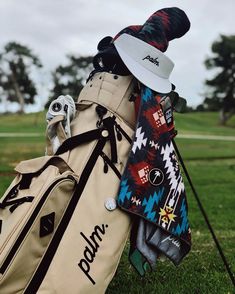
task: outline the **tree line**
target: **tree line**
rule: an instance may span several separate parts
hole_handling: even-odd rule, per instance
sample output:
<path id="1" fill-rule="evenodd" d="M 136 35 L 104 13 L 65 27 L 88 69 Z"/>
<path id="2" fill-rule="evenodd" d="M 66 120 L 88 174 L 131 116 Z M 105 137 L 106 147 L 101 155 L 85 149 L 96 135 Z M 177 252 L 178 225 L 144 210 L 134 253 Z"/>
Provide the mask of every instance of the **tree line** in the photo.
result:
<path id="1" fill-rule="evenodd" d="M 235 35 L 228 36 L 224 35 L 220 35 L 220 37 L 211 45 L 212 56 L 205 60 L 205 67 L 209 70 L 216 70 L 214 77 L 205 81 L 205 85 L 207 86 L 207 91 L 203 103 L 197 107 L 197 111 L 219 111 L 220 115 L 220 121 L 222 125 L 225 125 L 228 119 L 230 119 L 235 113 Z"/>
<path id="2" fill-rule="evenodd" d="M 198 105 L 194 111 L 219 111 L 221 124 L 225 124 L 230 117 L 235 114 L 235 35 L 226 36 L 221 34 L 218 39 L 214 41 L 211 47 L 211 56 L 207 58 L 204 63 L 207 70 L 216 70 L 214 77 L 205 81 L 205 85 L 207 86 L 204 100 L 202 104 Z M 8 42 L 0 53 L 0 102 L 7 101 L 19 103 L 19 112 L 23 113 L 25 109 L 25 105 L 35 103 L 35 98 L 38 92 L 37 86 L 32 77 L 32 70 L 38 70 L 43 66 L 38 56 L 34 54 L 30 48 L 16 42 Z M 49 103 L 60 95 L 64 95 L 68 94 L 76 98 L 84 85 L 89 74 L 93 67 L 91 56 L 83 56 L 67 55 L 67 65 L 59 65 L 51 72 L 52 82 L 52 86 L 49 94 L 48 101 L 44 107 L 48 107 Z M 188 110 L 194 110 L 189 108 Z"/>
<path id="3" fill-rule="evenodd" d="M 26 104 L 34 104 L 36 95 L 38 94 L 38 86 L 32 76 L 33 72 L 38 71 L 43 67 L 39 57 L 28 47 L 17 42 L 9 42 L 4 47 L 0 55 L 0 102 L 8 101 L 11 102 L 17 102 L 19 105 L 19 113 L 24 113 Z M 58 66 L 51 72 L 52 86 L 49 92 L 48 102 L 45 105 L 46 109 L 52 100 L 56 99 L 60 95 L 64 95 L 68 94 L 75 98 L 76 98 L 84 85 L 89 74 L 93 67 L 92 64 L 92 56 L 79 56 L 67 55 L 67 64 Z"/>

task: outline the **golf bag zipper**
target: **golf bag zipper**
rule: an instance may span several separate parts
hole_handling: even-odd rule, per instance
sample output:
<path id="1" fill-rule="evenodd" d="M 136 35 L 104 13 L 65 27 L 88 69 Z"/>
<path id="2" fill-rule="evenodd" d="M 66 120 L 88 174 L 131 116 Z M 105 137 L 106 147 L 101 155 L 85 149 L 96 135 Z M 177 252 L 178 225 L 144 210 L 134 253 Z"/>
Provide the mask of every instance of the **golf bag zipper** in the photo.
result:
<path id="1" fill-rule="evenodd" d="M 28 232 L 32 226 L 40 211 L 51 192 L 60 184 L 65 181 L 73 181 L 75 185 L 76 181 L 77 180 L 70 175 L 65 177 L 57 179 L 54 183 L 52 183 L 49 187 L 44 193 L 42 197 L 35 208 L 31 216 L 25 225 L 22 231 L 20 232 L 18 237 L 8 253 L 2 264 L 0 268 L 0 275 L 1 273 L 3 276 L 12 260 L 15 256 L 18 250 L 25 238 Z"/>
<path id="2" fill-rule="evenodd" d="M 107 173 L 108 171 L 108 166 L 110 167 L 117 176 L 120 180 L 121 179 L 121 175 L 120 173 L 114 164 L 107 155 L 103 152 L 101 152 L 101 157 L 103 158 L 104 162 L 104 173 Z"/>
<path id="3" fill-rule="evenodd" d="M 117 134 L 119 142 L 122 138 L 121 137 L 122 134 L 131 145 L 132 143 L 132 139 L 130 137 L 116 121 L 113 123 L 115 123 L 115 127 Z"/>

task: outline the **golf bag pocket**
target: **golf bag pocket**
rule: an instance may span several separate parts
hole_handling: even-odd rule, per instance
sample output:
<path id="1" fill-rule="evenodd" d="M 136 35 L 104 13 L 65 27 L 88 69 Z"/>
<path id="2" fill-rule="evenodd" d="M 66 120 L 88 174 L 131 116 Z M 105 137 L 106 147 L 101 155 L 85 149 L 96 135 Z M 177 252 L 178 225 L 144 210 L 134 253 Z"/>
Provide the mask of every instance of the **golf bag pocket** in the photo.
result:
<path id="1" fill-rule="evenodd" d="M 25 288 L 26 284 L 36 269 L 60 222 L 74 192 L 77 181 L 77 177 L 63 159 L 58 156 L 47 156 L 21 162 L 15 169 L 18 174 L 8 189 L 1 199 L 0 204 L 0 275 L 0 285 L 1 293 L 16 293 L 17 290 Z"/>
<path id="2" fill-rule="evenodd" d="M 104 293 L 115 273 L 127 240 L 130 230 L 132 221 L 128 215 L 118 208 L 116 198 L 118 194 L 121 175 L 124 169 L 130 150 L 133 132 L 134 118 L 134 105 L 129 99 L 132 89 L 132 77 L 119 77 L 106 73 L 98 73 L 92 79 L 93 87 L 89 82 L 80 95 L 77 105 L 77 109 L 71 122 L 70 133 L 65 123 L 65 133 L 71 134 L 65 140 L 53 141 L 54 136 L 60 138 L 61 125 L 54 122 L 61 117 L 56 116 L 49 121 L 49 126 L 53 125 L 53 132 L 47 128 L 47 151 L 50 155 L 20 163 L 16 168 L 17 175 L 0 202 L 0 217 L 1 223 L 0 246 L 0 293 L 7 294 L 21 293 L 28 294 L 36 293 L 45 294 L 55 293 L 62 294 L 67 293 L 71 294 Z M 106 100 L 99 101 L 105 95 Z"/>

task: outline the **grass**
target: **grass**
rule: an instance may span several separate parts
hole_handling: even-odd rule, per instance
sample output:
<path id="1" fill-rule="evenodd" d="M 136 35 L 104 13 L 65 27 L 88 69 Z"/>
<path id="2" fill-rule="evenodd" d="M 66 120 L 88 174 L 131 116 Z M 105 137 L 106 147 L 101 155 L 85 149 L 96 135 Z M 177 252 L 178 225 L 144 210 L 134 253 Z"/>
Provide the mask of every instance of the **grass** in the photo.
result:
<path id="1" fill-rule="evenodd" d="M 214 112 L 200 112 L 198 113 L 175 113 L 176 128 L 180 134 L 195 133 L 199 134 L 228 135 L 235 136 L 235 116 L 229 121 L 227 126 L 219 126 L 218 113 Z M 31 132 L 35 132 L 44 133 L 45 129 L 45 112 L 40 112 L 24 115 L 14 114 L 4 115 L 0 115 L 0 133 L 5 132 Z"/>
<path id="2" fill-rule="evenodd" d="M 0 152 L 1 156 L 0 163 L 0 173 L 7 172 L 9 172 L 8 173 L 12 171 L 14 166 L 20 162 L 21 160 L 25 160 L 36 157 L 43 156 L 45 153 L 45 141 L 44 137 L 40 136 L 41 137 L 35 137 L 29 138 L 31 137 L 17 138 L 1 138 L 0 143 Z"/>
<path id="3" fill-rule="evenodd" d="M 235 293 L 222 261 L 199 209 L 190 189 L 185 180 L 189 207 L 189 216 L 192 232 L 192 250 L 177 268 L 169 261 L 159 262 L 155 272 L 149 274 L 142 280 L 129 265 L 128 260 L 128 249 L 126 248 L 125 254 L 122 258 L 117 275 L 110 285 L 107 294 L 125 293 L 196 293 Z M 187 167 L 200 198 L 207 213 L 212 226 L 218 238 L 234 273 L 235 271 L 235 250 L 234 246 L 235 242 L 235 223 L 234 218 L 235 196 L 235 185 L 234 181 L 235 163 L 235 159 L 231 160 L 216 160 L 200 161 L 202 160 L 185 161 Z M 129 285 L 127 292 L 126 286 Z"/>
<path id="4" fill-rule="evenodd" d="M 39 133 L 43 134 L 45 131 L 45 125 L 46 127 L 45 118 L 45 112 L 41 112 L 37 113 L 33 113 L 25 115 L 15 114 L 0 115 L 0 133 L 5 133 L 10 132 L 15 133 L 19 132 L 28 133 Z"/>
<path id="5" fill-rule="evenodd" d="M 189 160 L 198 160 L 202 159 L 206 161 L 212 159 L 226 159 L 235 158 L 235 141 L 224 141 L 206 140 L 184 139 L 179 138 L 178 140 L 176 136 L 176 142 L 184 159 Z"/>
<path id="6" fill-rule="evenodd" d="M 127 245 L 115 276 L 108 288 L 107 294 L 126 293 L 137 294 L 146 293 L 150 294 L 155 293 L 193 294 L 206 293 L 235 293 L 224 266 L 193 195 L 185 179 L 189 211 L 189 218 L 191 226 L 193 242 L 192 250 L 177 268 L 168 260 L 158 262 L 156 270 L 152 273 L 148 273 L 145 278 L 140 278 L 128 261 L 128 245 Z M 235 197 L 235 142 L 185 139 L 178 138 L 176 141 L 191 177 L 214 230 L 218 238 L 234 273 L 235 271 L 235 223 L 234 219 Z M 17 132 L 40 133 L 40 137 L 30 138 L 0 138 L 0 195 L 4 192 L 14 175 L 13 168 L 19 161 L 44 155 L 45 143 L 43 135 L 45 130 L 44 113 L 21 116 L 17 115 L 0 117 L 0 132 Z M 235 116 L 229 123 L 229 127 L 222 127 L 218 125 L 218 113 L 187 113 L 176 115 L 176 126 L 179 132 L 183 134 L 187 133 L 235 136 Z"/>
<path id="7" fill-rule="evenodd" d="M 178 130 L 179 134 L 185 134 L 189 133 L 192 134 L 196 133 L 197 134 L 220 135 L 226 135 L 235 136 L 235 116 L 234 116 L 228 121 L 227 126 L 222 126 L 219 124 L 218 113 L 214 112 L 200 112 L 196 113 L 185 113 L 181 114 L 179 113 L 175 113 L 176 129 Z"/>

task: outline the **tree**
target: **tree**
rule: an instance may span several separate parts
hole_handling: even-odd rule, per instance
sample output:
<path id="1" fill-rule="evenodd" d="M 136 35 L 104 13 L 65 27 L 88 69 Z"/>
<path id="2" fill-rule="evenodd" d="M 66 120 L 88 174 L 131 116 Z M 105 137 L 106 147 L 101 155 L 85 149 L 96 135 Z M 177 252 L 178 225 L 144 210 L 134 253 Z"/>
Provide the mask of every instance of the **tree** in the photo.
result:
<path id="1" fill-rule="evenodd" d="M 219 68 L 219 72 L 215 76 L 215 77 L 209 80 L 206 80 L 206 84 L 213 90 L 207 96 L 204 102 L 207 107 L 213 106 L 213 110 L 220 110 L 220 118 L 221 124 L 226 124 L 227 120 L 235 113 L 235 35 L 228 36 L 220 35 L 219 39 L 213 43 L 211 48 L 214 56 L 210 57 L 205 60 L 205 66 L 209 69 L 215 69 Z"/>
<path id="2" fill-rule="evenodd" d="M 215 96 L 213 97 L 206 97 L 204 100 L 202 106 L 203 104 L 204 110 L 209 111 L 218 111 L 222 109 L 223 107 L 223 101 L 222 99 Z"/>
<path id="3" fill-rule="evenodd" d="M 78 95 L 83 87 L 89 74 L 93 68 L 92 61 L 93 57 L 89 56 L 81 56 L 77 57 L 72 55 L 68 55 L 68 65 L 62 65 L 58 66 L 52 74 L 53 80 L 53 87 L 51 91 L 50 99 L 46 105 L 46 109 L 52 100 L 56 99 L 59 95 L 67 95 L 67 94 L 71 96 L 75 99 Z"/>
<path id="4" fill-rule="evenodd" d="M 18 102 L 20 106 L 19 112 L 22 113 L 24 112 L 25 104 L 33 104 L 37 93 L 36 87 L 30 75 L 33 68 L 38 68 L 42 67 L 41 63 L 38 57 L 32 53 L 31 49 L 27 47 L 16 42 L 10 42 L 5 45 L 3 52 L 0 53 L 0 81 L 1 95 L 7 100 L 11 102 Z"/>

